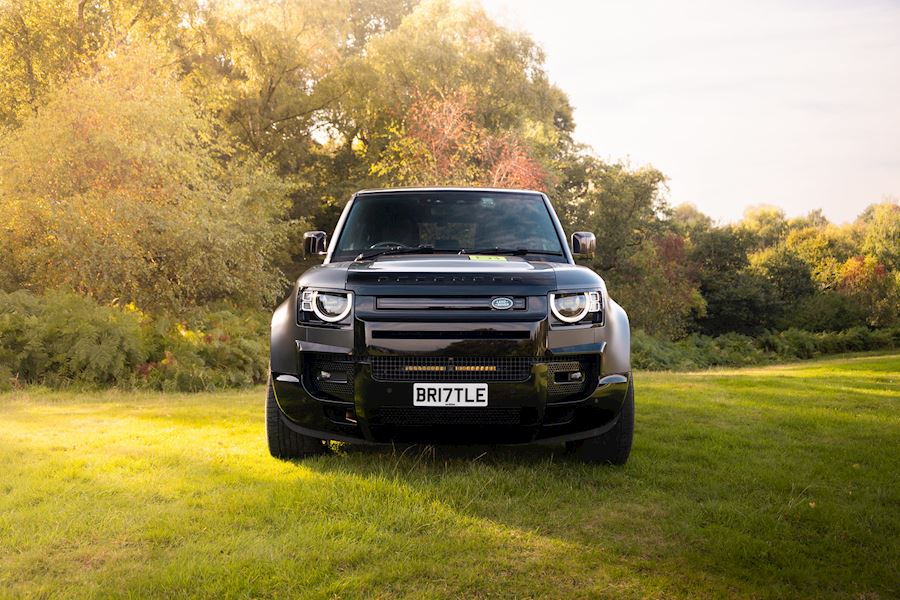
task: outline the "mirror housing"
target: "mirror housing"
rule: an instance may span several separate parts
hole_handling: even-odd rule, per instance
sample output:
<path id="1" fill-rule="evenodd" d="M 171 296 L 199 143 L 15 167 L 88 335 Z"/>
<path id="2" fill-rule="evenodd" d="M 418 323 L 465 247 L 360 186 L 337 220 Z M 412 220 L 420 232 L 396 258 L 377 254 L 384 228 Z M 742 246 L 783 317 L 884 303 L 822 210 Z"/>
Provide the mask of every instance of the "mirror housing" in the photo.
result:
<path id="1" fill-rule="evenodd" d="M 327 234 L 323 231 L 309 231 L 304 233 L 303 240 L 304 253 L 307 257 L 315 255 L 319 256 L 327 254 Z"/>
<path id="2" fill-rule="evenodd" d="M 581 257 L 590 258 L 594 256 L 596 248 L 596 238 L 594 234 L 590 232 L 574 232 L 571 237 L 573 253 Z"/>

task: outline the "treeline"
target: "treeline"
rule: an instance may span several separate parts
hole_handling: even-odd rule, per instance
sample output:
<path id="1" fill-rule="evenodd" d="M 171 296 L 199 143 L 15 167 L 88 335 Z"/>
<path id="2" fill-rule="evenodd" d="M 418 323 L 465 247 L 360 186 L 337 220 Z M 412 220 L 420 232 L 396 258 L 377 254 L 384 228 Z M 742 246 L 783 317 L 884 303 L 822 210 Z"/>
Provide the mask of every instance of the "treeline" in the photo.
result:
<path id="1" fill-rule="evenodd" d="M 102 305 L 88 297 L 70 292 L 49 292 L 41 297 L 22 290 L 10 293 L 0 292 L 0 391 L 32 383 L 54 386 L 146 388 L 173 391 L 203 391 L 264 383 L 267 376 L 268 352 L 268 313 L 256 310 L 236 310 L 233 305 L 217 304 L 182 311 L 176 316 L 144 313 L 134 305 Z M 635 369 L 664 370 L 692 370 L 726 366 L 749 366 L 837 353 L 891 349 L 900 346 L 900 327 L 877 329 L 858 327 L 844 331 L 814 333 L 791 329 L 751 337 L 733 333 L 713 337 L 694 334 L 677 341 L 666 341 L 636 330 L 632 338 L 632 364 Z"/>
<path id="2" fill-rule="evenodd" d="M 742 222 L 719 227 L 691 206 L 664 207 L 634 227 L 634 238 L 623 240 L 619 249 L 602 246 L 595 267 L 602 272 L 637 326 L 662 338 L 679 339 L 691 333 L 715 336 L 732 332 L 755 337 L 767 331 L 797 328 L 814 332 L 839 331 L 857 327 L 884 328 L 898 325 L 900 309 L 900 207 L 895 203 L 869 205 L 853 223 L 840 226 L 829 223 L 818 210 L 804 217 L 789 219 L 778 208 L 763 206 L 748 209 Z"/>
<path id="3" fill-rule="evenodd" d="M 900 207 L 894 202 L 870 205 L 853 224 L 836 226 L 817 212 L 791 220 L 776 208 L 753 208 L 740 223 L 720 227 L 690 206 L 669 206 L 665 176 L 656 169 L 603 161 L 575 141 L 573 112 L 566 95 L 547 79 L 542 50 L 527 35 L 500 27 L 476 4 L 446 0 L 279 0 L 252 2 L 205 0 L 0 0 L 0 290 L 6 292 L 3 362 L 11 372 L 46 372 L 23 366 L 19 332 L 19 318 L 76 309 L 58 299 L 73 294 L 140 320 L 141 341 L 130 373 L 176 378 L 173 361 L 228 370 L 230 361 L 179 346 L 189 331 L 219 331 L 229 339 L 252 339 L 236 322 L 260 323 L 292 279 L 308 266 L 299 248 L 304 229 L 331 229 L 350 194 L 360 188 L 406 185 L 478 185 L 540 189 L 551 195 L 568 230 L 595 231 L 600 250 L 592 264 L 629 312 L 635 326 L 660 339 L 681 340 L 732 333 L 753 336 L 794 327 L 817 332 L 895 327 L 900 303 Z M 241 375 L 214 384 L 254 380 L 256 367 L 236 367 Z"/>

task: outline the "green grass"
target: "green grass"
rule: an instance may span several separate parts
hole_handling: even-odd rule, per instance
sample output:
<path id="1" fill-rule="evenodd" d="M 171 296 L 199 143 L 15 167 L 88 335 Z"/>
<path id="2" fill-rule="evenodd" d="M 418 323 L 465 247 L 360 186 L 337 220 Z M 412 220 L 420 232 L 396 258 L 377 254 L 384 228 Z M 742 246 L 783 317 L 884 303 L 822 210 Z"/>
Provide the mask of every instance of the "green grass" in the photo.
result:
<path id="1" fill-rule="evenodd" d="M 638 373 L 636 389 L 637 418 L 634 451 L 626 468 L 588 466 L 572 461 L 557 448 L 340 448 L 336 454 L 296 463 L 275 461 L 266 454 L 262 422 L 262 390 L 204 394 L 17 392 L 0 397 L 0 596 L 315 597 L 722 597 L 897 597 L 900 585 L 900 355 L 838 358 L 778 367 L 698 373 Z"/>

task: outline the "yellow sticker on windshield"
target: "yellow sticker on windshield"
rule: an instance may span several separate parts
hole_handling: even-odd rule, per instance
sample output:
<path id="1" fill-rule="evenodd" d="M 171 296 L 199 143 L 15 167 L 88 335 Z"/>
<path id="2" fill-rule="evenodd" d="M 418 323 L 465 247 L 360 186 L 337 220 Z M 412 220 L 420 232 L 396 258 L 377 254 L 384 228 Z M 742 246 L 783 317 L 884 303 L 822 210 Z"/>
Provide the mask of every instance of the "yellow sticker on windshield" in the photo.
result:
<path id="1" fill-rule="evenodd" d="M 469 255 L 469 260 L 480 261 L 505 261 L 508 259 L 504 256 L 490 255 Z"/>

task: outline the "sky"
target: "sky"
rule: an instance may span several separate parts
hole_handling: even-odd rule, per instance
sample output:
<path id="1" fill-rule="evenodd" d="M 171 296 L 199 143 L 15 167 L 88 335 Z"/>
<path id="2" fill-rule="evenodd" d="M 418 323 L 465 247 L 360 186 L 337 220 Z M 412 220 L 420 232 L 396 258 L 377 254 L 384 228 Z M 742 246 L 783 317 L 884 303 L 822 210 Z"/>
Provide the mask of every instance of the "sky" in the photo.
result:
<path id="1" fill-rule="evenodd" d="M 526 31 L 545 49 L 547 75 L 568 95 L 575 111 L 576 137 L 605 159 L 629 161 L 632 166 L 651 164 L 668 175 L 670 204 L 691 203 L 720 222 L 737 221 L 749 205 L 774 204 L 793 217 L 819 208 L 835 223 L 851 221 L 870 203 L 900 198 L 900 1 L 847 0 L 731 0 L 726 2 L 643 0 L 481 0 L 489 14 L 507 27 Z"/>

